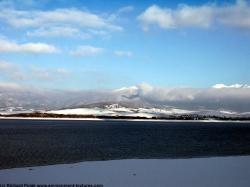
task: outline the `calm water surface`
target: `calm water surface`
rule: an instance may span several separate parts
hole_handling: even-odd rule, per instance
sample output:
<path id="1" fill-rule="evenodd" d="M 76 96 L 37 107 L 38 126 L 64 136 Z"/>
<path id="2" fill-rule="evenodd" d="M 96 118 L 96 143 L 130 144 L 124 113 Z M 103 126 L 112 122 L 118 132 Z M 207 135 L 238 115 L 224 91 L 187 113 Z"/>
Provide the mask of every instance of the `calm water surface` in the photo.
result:
<path id="1" fill-rule="evenodd" d="M 226 123 L 206 122 L 174 122 L 130 121 L 83 121 L 43 120 L 0 120 L 0 168 L 6 168 L 64 163 L 69 163 L 90 160 L 107 160 L 118 159 L 141 158 L 179 158 L 202 157 L 240 155 L 250 155 L 250 123 L 244 123 L 230 122 Z"/>

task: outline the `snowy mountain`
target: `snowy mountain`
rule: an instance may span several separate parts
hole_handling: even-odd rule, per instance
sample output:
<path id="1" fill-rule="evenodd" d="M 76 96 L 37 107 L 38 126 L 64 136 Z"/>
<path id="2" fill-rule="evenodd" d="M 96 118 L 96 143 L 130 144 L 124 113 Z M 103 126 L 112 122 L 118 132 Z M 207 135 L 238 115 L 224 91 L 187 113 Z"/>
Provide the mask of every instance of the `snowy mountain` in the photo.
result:
<path id="1" fill-rule="evenodd" d="M 58 114 L 71 115 L 82 115 L 105 116 L 110 116 L 135 117 L 139 117 L 154 118 L 152 117 L 158 118 L 156 117 L 161 118 L 175 116 L 180 116 L 187 115 L 213 117 L 213 116 L 220 117 L 250 117 L 250 113 L 239 113 L 231 111 L 219 110 L 187 110 L 178 108 L 162 106 L 163 107 L 144 107 L 137 105 L 137 107 L 134 106 L 137 104 L 132 104 L 126 103 L 123 105 L 120 103 L 109 104 L 107 103 L 94 103 L 96 104 L 87 105 L 80 107 L 68 109 L 54 110 L 48 111 L 48 113 Z"/>
<path id="2" fill-rule="evenodd" d="M 49 90 L 30 87 L 23 87 L 16 85 L 0 85 L 0 114 L 8 114 L 29 112 L 38 111 L 60 114 L 75 114 L 101 116 L 135 116 L 152 118 L 153 117 L 164 117 L 186 115 L 190 115 L 228 117 L 250 117 L 250 98 L 250 88 L 220 88 L 202 89 L 180 88 L 155 88 L 145 84 L 112 90 L 72 90 L 68 91 L 62 90 Z"/>

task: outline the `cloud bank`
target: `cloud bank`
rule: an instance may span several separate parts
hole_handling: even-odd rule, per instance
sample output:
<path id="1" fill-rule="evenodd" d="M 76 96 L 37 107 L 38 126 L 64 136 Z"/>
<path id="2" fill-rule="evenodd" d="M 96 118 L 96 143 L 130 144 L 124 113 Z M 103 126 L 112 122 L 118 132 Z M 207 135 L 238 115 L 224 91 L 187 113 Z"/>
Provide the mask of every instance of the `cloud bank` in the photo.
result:
<path id="1" fill-rule="evenodd" d="M 217 84 L 212 87 L 214 88 L 220 89 L 223 88 L 250 88 L 250 86 L 249 86 L 245 84 L 237 84 L 229 85 L 221 84 Z"/>
<path id="2" fill-rule="evenodd" d="M 245 112 L 250 111 L 250 87 L 246 85 L 242 86 L 234 86 L 241 84 L 236 84 L 232 86 L 225 86 L 220 88 L 220 89 L 212 87 L 213 88 L 170 88 L 154 87 L 150 85 L 146 84 L 142 84 L 135 87 L 125 88 L 120 93 L 127 98 L 131 100 L 139 100 L 143 102 L 148 103 L 163 105 L 178 107 L 185 109 L 190 109 L 194 110 L 201 109 L 208 109 L 215 110 L 222 109 L 236 111 L 241 112 Z"/>
<path id="3" fill-rule="evenodd" d="M 156 5 L 153 5 L 149 7 L 142 13 L 138 16 L 138 20 L 139 20 L 144 30 L 149 30 L 150 26 L 155 25 L 163 29 L 168 29 L 191 28 L 209 28 L 213 26 L 226 26 L 235 28 L 246 29 L 250 29 L 250 7 L 248 3 L 244 0 L 237 0 L 235 4 L 226 4 L 222 6 L 219 6 L 215 4 L 206 4 L 198 6 L 192 6 L 184 4 L 179 4 L 176 9 L 166 7 L 162 8 Z"/>
<path id="4" fill-rule="evenodd" d="M 104 102 L 114 103 L 121 102 L 129 103 L 134 106 L 155 107 L 173 107 L 190 110 L 221 110 L 239 112 L 250 112 L 250 87 L 231 87 L 229 86 L 218 89 L 219 88 L 174 88 L 156 87 L 146 84 L 141 84 L 136 86 L 128 87 L 112 90 L 94 90 L 72 91 L 38 89 L 33 87 L 18 86 L 15 84 L 5 83 L 7 84 L 0 84 L 0 89 L 1 91 L 0 96 L 2 104 L 0 102 L 0 107 L 6 107 L 6 105 L 12 106 L 35 106 L 40 109 L 45 109 L 49 108 L 51 109 L 58 108 L 77 107 L 83 105 Z M 26 95 L 32 95 L 32 97 L 28 96 Z"/>

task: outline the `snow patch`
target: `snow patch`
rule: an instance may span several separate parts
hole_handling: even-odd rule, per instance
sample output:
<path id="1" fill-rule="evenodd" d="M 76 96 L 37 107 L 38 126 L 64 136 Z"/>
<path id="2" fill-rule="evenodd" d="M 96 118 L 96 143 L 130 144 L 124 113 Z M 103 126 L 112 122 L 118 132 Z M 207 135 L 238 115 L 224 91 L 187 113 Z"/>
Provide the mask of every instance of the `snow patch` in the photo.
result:
<path id="1" fill-rule="evenodd" d="M 173 187 L 181 186 L 190 187 L 199 187 L 203 186 L 216 187 L 244 187 L 249 186 L 250 182 L 250 156 L 238 156 L 234 157 L 197 158 L 191 159 L 140 159 L 122 160 L 100 161 L 83 162 L 72 164 L 66 164 L 47 166 L 10 169 L 0 170 L 0 180 L 2 184 L 103 184 L 103 186 L 116 187 L 138 186 L 149 187 L 155 186 L 160 187 L 170 186 Z"/>

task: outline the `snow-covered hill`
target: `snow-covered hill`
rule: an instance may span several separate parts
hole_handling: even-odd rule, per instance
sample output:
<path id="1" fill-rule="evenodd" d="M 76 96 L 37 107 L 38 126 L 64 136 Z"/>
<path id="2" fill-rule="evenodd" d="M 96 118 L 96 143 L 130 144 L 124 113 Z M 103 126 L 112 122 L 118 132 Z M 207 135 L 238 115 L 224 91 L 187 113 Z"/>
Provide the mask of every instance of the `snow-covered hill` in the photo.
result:
<path id="1" fill-rule="evenodd" d="M 70 115 L 74 114 L 79 115 L 83 115 L 106 116 L 113 116 L 136 117 L 144 117 L 148 118 L 157 117 L 167 117 L 171 116 L 192 115 L 208 116 L 225 117 L 250 117 L 250 113 L 239 113 L 231 111 L 219 110 L 187 110 L 178 108 L 168 107 L 158 107 L 160 108 L 152 107 L 126 107 L 116 103 L 114 104 L 110 104 L 104 105 L 102 102 L 98 107 L 98 103 L 92 105 L 92 107 L 91 108 L 88 104 L 88 107 L 74 108 L 69 109 L 53 110 L 47 112 L 50 113 L 59 114 Z"/>
<path id="2" fill-rule="evenodd" d="M 101 116 L 113 116 L 150 117 L 163 117 L 183 115 L 217 116 L 220 117 L 250 117 L 250 89 L 245 87 L 239 88 L 209 88 L 205 89 L 183 88 L 155 88 L 149 85 L 145 84 L 129 87 L 124 87 L 119 89 L 109 90 L 73 90 L 69 91 L 61 90 L 49 90 L 30 87 L 25 87 L 12 85 L 6 86 L 0 84 L 0 114 L 8 114 L 28 112 L 39 111 L 60 114 L 75 114 Z"/>

